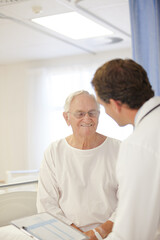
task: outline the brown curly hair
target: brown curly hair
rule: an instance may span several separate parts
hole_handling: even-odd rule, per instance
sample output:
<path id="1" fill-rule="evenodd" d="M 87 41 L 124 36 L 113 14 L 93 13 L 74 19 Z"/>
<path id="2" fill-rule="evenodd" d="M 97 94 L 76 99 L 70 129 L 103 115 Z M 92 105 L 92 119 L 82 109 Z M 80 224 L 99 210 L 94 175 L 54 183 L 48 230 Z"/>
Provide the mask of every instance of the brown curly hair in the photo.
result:
<path id="1" fill-rule="evenodd" d="M 143 67 L 134 61 L 130 59 L 115 59 L 106 63 L 97 69 L 91 82 L 94 88 L 98 95 L 104 102 L 109 103 L 110 99 L 118 100 L 125 104 L 127 104 L 130 108 L 135 109 L 139 109 L 143 104 L 145 102 L 149 99 L 154 96 L 154 92 L 150 83 L 146 72 Z"/>

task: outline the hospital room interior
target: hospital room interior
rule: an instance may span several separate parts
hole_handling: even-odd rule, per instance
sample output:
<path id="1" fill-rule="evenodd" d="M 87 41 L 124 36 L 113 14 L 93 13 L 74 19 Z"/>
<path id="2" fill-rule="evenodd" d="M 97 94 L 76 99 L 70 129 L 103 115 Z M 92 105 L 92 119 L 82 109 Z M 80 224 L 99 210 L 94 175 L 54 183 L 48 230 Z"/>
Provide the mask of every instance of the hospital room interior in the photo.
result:
<path id="1" fill-rule="evenodd" d="M 135 20 L 137 10 L 131 0 L 0 0 L 0 7 L 0 167 L 0 229 L 11 224 L 12 220 L 37 214 L 36 203 L 38 179 L 40 166 L 46 149 L 50 143 L 71 134 L 71 129 L 66 123 L 63 117 L 64 105 L 65 100 L 70 93 L 80 90 L 85 90 L 95 95 L 95 91 L 91 83 L 94 74 L 97 68 L 107 61 L 116 58 L 131 58 L 143 63 L 148 72 L 152 85 L 157 96 L 160 92 L 159 75 L 159 59 L 156 55 L 157 38 L 154 38 L 153 19 L 154 12 L 147 8 L 143 11 L 139 10 L 139 18 Z M 121 127 L 110 117 L 106 114 L 104 108 L 100 106 L 100 117 L 97 131 L 102 134 L 123 141 L 133 132 L 133 125 Z M 82 25 L 83 20 L 88 20 L 96 26 L 92 28 L 86 24 Z M 146 27 L 153 33 L 149 38 L 145 32 Z M 150 23 L 145 27 L 146 17 Z M 92 33 L 95 27 L 100 27 L 100 29 Z M 68 21 L 69 13 L 73 17 Z M 87 25 L 88 29 L 81 32 Z M 140 3 L 145 6 L 145 0 Z M 78 18 L 82 18 L 79 25 Z M 50 17 L 47 23 L 47 16 Z M 87 33 L 83 37 L 82 33 Z M 67 18 L 61 19 L 62 16 Z"/>

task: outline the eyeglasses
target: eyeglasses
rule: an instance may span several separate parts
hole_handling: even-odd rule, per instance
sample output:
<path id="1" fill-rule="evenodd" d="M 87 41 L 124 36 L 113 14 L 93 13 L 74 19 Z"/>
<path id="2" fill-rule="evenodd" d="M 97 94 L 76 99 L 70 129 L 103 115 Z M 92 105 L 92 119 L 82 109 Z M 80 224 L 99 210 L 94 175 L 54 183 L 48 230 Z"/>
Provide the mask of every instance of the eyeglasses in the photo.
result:
<path id="1" fill-rule="evenodd" d="M 96 110 L 92 110 L 87 112 L 79 111 L 73 112 L 69 112 L 67 113 L 71 113 L 75 118 L 80 119 L 84 117 L 85 117 L 86 114 L 88 114 L 88 116 L 92 118 L 97 117 L 98 117 L 98 116 L 100 112 Z"/>

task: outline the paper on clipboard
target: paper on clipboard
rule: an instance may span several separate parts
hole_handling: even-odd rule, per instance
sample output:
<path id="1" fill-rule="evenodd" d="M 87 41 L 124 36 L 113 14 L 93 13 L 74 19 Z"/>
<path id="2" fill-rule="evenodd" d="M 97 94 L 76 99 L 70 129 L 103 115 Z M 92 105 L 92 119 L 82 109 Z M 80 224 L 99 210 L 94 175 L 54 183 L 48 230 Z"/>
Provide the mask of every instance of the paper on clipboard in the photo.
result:
<path id="1" fill-rule="evenodd" d="M 76 229 L 62 222 L 48 213 L 40 213 L 38 214 L 23 218 L 12 221 L 11 223 L 20 229 L 36 239 L 41 240 L 87 240 L 88 238 L 87 236 Z"/>

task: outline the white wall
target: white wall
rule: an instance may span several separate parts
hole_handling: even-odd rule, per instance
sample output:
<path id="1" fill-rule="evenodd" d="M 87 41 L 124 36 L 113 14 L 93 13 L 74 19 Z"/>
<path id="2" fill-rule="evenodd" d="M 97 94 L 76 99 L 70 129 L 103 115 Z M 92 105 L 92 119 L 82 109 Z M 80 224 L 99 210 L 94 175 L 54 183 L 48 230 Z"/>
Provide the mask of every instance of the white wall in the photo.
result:
<path id="1" fill-rule="evenodd" d="M 64 102 L 64 100 L 71 91 L 71 89 L 79 91 L 84 85 L 85 89 L 93 91 L 90 84 L 91 79 L 96 69 L 105 62 L 110 59 L 120 57 L 122 58 L 131 57 L 131 49 L 124 49 L 117 51 L 106 52 L 96 55 L 85 55 L 55 59 L 50 60 L 19 63 L 7 65 L 0 65 L 0 164 L 0 180 L 5 179 L 5 170 L 17 170 L 34 169 L 39 168 L 43 155 L 45 149 L 51 141 L 63 136 L 68 133 L 67 128 L 61 114 L 63 110 L 59 109 Z M 79 79 L 71 82 L 69 78 L 64 76 L 70 76 L 74 79 L 74 73 L 79 75 Z M 55 86 L 59 94 L 55 98 L 52 92 Z M 63 76 L 64 81 L 60 84 L 58 76 Z M 58 125 L 54 126 L 54 119 L 58 119 Z M 66 128 L 66 132 L 61 131 L 63 124 Z"/>

